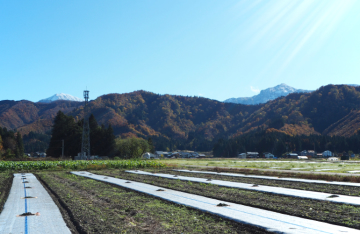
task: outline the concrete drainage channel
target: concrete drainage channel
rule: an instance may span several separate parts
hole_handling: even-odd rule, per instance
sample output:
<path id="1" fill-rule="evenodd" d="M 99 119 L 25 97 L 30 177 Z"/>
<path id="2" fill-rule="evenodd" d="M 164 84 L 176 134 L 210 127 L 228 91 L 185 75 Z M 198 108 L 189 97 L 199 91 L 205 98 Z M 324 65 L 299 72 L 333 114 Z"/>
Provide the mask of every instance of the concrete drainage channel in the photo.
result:
<path id="1" fill-rule="evenodd" d="M 329 181 L 319 180 L 302 179 L 294 178 L 282 178 L 271 176 L 267 176 L 249 175 L 233 173 L 219 172 L 202 171 L 184 170 L 173 170 L 175 171 L 193 173 L 221 175 L 225 176 L 238 177 L 254 178 L 261 179 L 277 180 L 284 181 L 290 181 L 308 183 L 326 184 L 335 185 L 342 185 L 347 186 L 360 187 L 360 183 L 344 182 Z"/>
<path id="2" fill-rule="evenodd" d="M 55 233 L 64 234 L 71 233 L 64 221 L 58 208 L 44 188 L 34 175 L 30 173 L 24 174 L 14 174 L 13 182 L 10 193 L 0 217 L 0 234 L 18 233 L 31 234 L 37 233 L 40 234 L 48 233 L 57 234 Z"/>
<path id="3" fill-rule="evenodd" d="M 105 179 L 103 175 L 97 175 L 85 172 L 70 172 L 73 174 L 96 180 L 113 184 L 163 199 L 169 201 L 197 209 L 202 211 L 207 212 L 229 219 L 242 223 L 255 226 L 260 227 L 268 231 L 280 233 L 310 233 L 314 234 L 335 233 L 359 233 L 358 230 L 330 224 L 287 215 L 260 209 L 214 199 L 182 192 L 142 183 L 109 177 Z"/>
<path id="4" fill-rule="evenodd" d="M 175 179 L 200 183 L 214 184 L 220 186 L 226 187 L 243 189 L 276 194 L 295 197 L 310 199 L 328 201 L 336 203 L 340 203 L 353 205 L 360 206 L 360 197 L 341 195 L 336 195 L 327 193 L 317 192 L 302 190 L 285 188 L 260 185 L 249 184 L 236 182 L 217 180 L 212 180 L 201 178 L 181 176 L 168 174 L 157 173 L 153 173 L 141 171 L 125 171 L 127 172 L 137 174 L 152 176 L 170 179 Z"/>

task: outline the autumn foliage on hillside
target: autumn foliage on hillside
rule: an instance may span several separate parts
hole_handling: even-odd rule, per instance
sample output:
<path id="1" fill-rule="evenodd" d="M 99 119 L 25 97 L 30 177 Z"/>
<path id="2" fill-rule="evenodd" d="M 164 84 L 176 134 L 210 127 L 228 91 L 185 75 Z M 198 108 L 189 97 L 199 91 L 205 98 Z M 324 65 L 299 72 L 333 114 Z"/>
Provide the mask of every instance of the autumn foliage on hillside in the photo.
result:
<path id="1" fill-rule="evenodd" d="M 260 106 L 247 106 L 220 102 L 204 98 L 167 95 L 158 95 L 153 93 L 142 91 L 138 91 L 126 94 L 111 94 L 102 96 L 90 103 L 90 109 L 100 124 L 112 124 L 115 134 L 122 136 L 125 134 L 131 133 L 139 137 L 156 136 L 163 136 L 170 139 L 186 139 L 191 131 L 203 135 L 205 139 L 212 140 L 218 135 L 225 134 L 232 131 L 240 125 L 243 125 L 242 119 L 247 117 Z M 81 118 L 83 114 L 82 108 L 69 113 L 77 119 Z"/>
<path id="2" fill-rule="evenodd" d="M 200 150 L 211 150 L 215 142 L 219 139 L 235 138 L 254 131 L 271 128 L 284 132 L 290 136 L 303 135 L 320 135 L 343 136 L 349 137 L 355 134 L 360 127 L 359 113 L 360 109 L 360 87 L 355 87 L 343 85 L 327 85 L 311 93 L 296 93 L 259 105 L 246 105 L 226 103 L 200 97 L 191 97 L 172 95 L 160 95 L 144 91 L 138 91 L 122 94 L 110 94 L 104 95 L 90 102 L 90 110 L 100 124 L 107 126 L 111 125 L 116 136 L 124 138 L 134 137 L 147 139 L 148 137 L 152 138 L 157 149 L 162 150 L 180 149 L 184 148 Z M 0 126 L 6 127 L 10 129 L 17 129 L 24 134 L 31 132 L 44 133 L 49 132 L 53 118 L 59 110 L 66 114 L 74 117 L 76 123 L 84 117 L 83 104 L 63 101 L 46 104 L 34 103 L 27 101 L 0 101 Z"/>
<path id="3" fill-rule="evenodd" d="M 320 153 L 329 150 L 334 153 L 353 152 L 360 153 L 359 143 L 360 145 L 360 131 L 350 137 L 317 135 L 290 135 L 280 130 L 274 129 L 258 129 L 258 130 L 230 139 L 220 139 L 214 144 L 213 153 L 215 157 L 237 157 L 239 153 L 252 152 L 258 152 L 260 156 L 264 153 L 267 152 L 273 153 L 277 157 L 281 156 L 288 152 L 295 152 L 299 153 L 303 150 L 314 150 Z"/>

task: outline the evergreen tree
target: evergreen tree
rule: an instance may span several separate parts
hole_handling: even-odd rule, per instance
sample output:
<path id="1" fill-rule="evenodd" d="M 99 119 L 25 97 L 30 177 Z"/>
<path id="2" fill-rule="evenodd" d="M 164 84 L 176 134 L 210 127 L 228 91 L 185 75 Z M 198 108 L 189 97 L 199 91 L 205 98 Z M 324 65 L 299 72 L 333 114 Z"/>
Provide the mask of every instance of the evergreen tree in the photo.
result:
<path id="1" fill-rule="evenodd" d="M 16 136 L 16 157 L 19 158 L 23 157 L 24 155 L 24 146 L 22 137 L 20 133 L 18 132 Z"/>
<path id="2" fill-rule="evenodd" d="M 103 132 L 101 126 L 100 128 L 93 114 L 91 114 L 89 118 L 90 136 L 90 151 L 92 155 L 101 155 L 102 146 L 101 145 L 101 141 L 103 136 Z"/>
<path id="3" fill-rule="evenodd" d="M 150 136 L 148 139 L 148 143 L 150 150 L 151 153 L 155 153 L 155 148 L 153 144 L 152 138 Z"/>
<path id="4" fill-rule="evenodd" d="M 104 143 L 105 147 L 104 148 L 104 154 L 107 156 L 113 156 L 115 148 L 116 143 L 115 142 L 115 137 L 113 129 L 111 124 L 109 124 L 109 125 L 105 132 Z"/>
<path id="5" fill-rule="evenodd" d="M 60 110 L 54 120 L 54 123 L 52 131 L 52 135 L 50 141 L 49 147 L 47 151 L 47 155 L 54 157 L 60 157 L 62 152 L 62 140 L 64 140 L 65 149 L 64 152 L 65 156 L 73 156 L 77 155 L 77 153 L 81 151 L 81 139 L 82 127 L 81 122 L 75 123 L 73 116 L 67 116 L 62 112 Z"/>
<path id="6" fill-rule="evenodd" d="M 3 149 L 3 142 L 1 134 L 0 135 L 0 154 Z M 0 127 L 0 129 L 1 129 L 1 128 Z"/>

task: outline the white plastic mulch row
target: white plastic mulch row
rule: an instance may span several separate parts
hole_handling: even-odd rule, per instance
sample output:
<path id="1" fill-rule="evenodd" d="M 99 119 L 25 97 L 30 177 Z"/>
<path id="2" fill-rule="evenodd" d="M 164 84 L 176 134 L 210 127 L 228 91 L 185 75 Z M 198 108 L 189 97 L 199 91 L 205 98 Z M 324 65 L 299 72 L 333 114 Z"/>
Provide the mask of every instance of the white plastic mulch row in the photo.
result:
<path id="1" fill-rule="evenodd" d="M 29 234 L 42 234 L 46 233 L 59 234 L 70 234 L 70 231 L 66 225 L 58 208 L 48 193 L 34 175 L 30 173 L 24 174 L 15 174 L 9 196 L 6 202 L 3 210 L 0 216 L 0 234 L 16 234 L 20 233 Z M 36 214 L 35 215 L 25 216 L 18 216 L 26 213 Z M 26 197 L 34 197 L 32 198 L 24 198 Z"/>
<path id="2" fill-rule="evenodd" d="M 299 170 L 312 169 L 312 167 L 306 167 L 302 168 L 292 168 L 289 170 Z"/>
<path id="3" fill-rule="evenodd" d="M 238 160 L 240 161 L 233 161 L 231 162 L 242 163 L 244 162 L 249 163 L 308 163 L 306 164 L 311 163 L 332 163 L 330 162 L 316 162 L 300 161 L 276 161 L 278 160 L 270 161 L 244 161 Z M 225 160 L 223 161 L 211 161 L 214 162 L 226 162 Z"/>
<path id="4" fill-rule="evenodd" d="M 335 171 L 338 169 L 317 169 L 314 171 Z"/>
<path id="5" fill-rule="evenodd" d="M 360 197 L 342 195 L 338 195 L 335 197 L 331 197 L 333 194 L 318 192 L 294 189 L 285 188 L 260 185 L 256 185 L 244 183 L 235 182 L 218 180 L 209 180 L 205 178 L 188 177 L 184 176 L 179 176 L 168 174 L 156 173 L 152 173 L 141 171 L 126 171 L 130 173 L 160 177 L 170 179 L 177 179 L 186 181 L 197 182 L 201 183 L 214 184 L 219 186 L 235 188 L 250 190 L 255 191 L 264 192 L 282 195 L 303 198 L 311 199 L 328 201 L 337 203 L 341 203 L 353 205 L 360 205 Z"/>
<path id="6" fill-rule="evenodd" d="M 176 203 L 214 214 L 223 217 L 242 223 L 262 228 L 268 231 L 280 233 L 301 233 L 306 234 L 310 233 L 314 234 L 347 233 L 359 233 L 358 230 L 317 221 L 301 218 L 260 209 L 222 201 L 205 197 L 177 191 L 143 183 L 125 180 L 101 175 L 97 175 L 86 172 L 72 172 L 73 174 L 117 185 L 125 188 L 130 189 Z M 216 206 L 220 203 L 224 203 L 230 206 Z"/>
<path id="7" fill-rule="evenodd" d="M 193 173 L 212 174 L 228 176 L 237 177 L 257 178 L 260 179 L 278 180 L 285 181 L 290 181 L 308 183 L 328 184 L 335 185 L 340 185 L 349 186 L 360 187 L 360 183 L 344 182 L 329 181 L 319 180 L 302 179 L 296 178 L 282 178 L 270 176 L 249 175 L 233 173 L 217 172 L 204 171 L 182 170 L 174 170 L 176 171 Z"/>

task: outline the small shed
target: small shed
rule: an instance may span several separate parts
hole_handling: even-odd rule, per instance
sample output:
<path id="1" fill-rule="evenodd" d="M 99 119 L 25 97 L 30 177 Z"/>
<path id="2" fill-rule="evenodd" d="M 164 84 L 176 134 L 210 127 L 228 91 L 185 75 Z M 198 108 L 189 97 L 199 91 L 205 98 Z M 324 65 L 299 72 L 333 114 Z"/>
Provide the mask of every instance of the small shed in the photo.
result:
<path id="1" fill-rule="evenodd" d="M 326 160 L 331 161 L 337 161 L 340 160 L 336 157 L 330 157 Z"/>
<path id="2" fill-rule="evenodd" d="M 265 154 L 264 152 L 264 157 L 267 158 L 274 158 L 274 155 L 270 153 L 266 152 Z"/>

